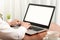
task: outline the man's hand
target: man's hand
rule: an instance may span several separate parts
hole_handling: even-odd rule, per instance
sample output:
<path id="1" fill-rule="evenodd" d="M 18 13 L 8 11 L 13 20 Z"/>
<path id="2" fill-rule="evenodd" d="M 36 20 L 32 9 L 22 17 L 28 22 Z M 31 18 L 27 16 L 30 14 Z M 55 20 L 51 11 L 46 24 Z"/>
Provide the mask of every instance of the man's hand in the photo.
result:
<path id="1" fill-rule="evenodd" d="M 21 26 L 22 26 L 28 29 L 31 25 L 30 23 L 26 22 L 21 22 Z"/>
<path id="2" fill-rule="evenodd" d="M 17 26 L 21 26 L 20 25 L 28 29 L 31 25 L 31 24 L 27 22 L 23 22 L 16 19 L 12 20 L 11 22 L 7 22 L 9 23 L 9 25 L 13 27 L 17 25 Z"/>
<path id="3" fill-rule="evenodd" d="M 10 26 L 17 26 L 15 25 L 20 26 L 21 24 L 21 22 L 19 20 L 15 19 L 10 22 L 9 23 Z"/>

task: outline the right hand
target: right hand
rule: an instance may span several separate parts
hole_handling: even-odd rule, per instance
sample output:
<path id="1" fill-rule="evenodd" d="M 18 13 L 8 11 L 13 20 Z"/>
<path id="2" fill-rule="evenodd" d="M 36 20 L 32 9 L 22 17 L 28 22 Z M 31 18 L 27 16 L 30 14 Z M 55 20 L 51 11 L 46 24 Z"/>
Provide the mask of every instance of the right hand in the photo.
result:
<path id="1" fill-rule="evenodd" d="M 26 22 L 21 22 L 21 26 L 22 26 L 28 29 L 31 25 L 30 23 Z"/>
<path id="2" fill-rule="evenodd" d="M 10 22 L 8 22 L 10 26 L 14 26 L 13 27 L 17 25 L 18 26 L 22 25 L 21 24 L 21 21 L 17 20 L 19 19 L 15 19 Z"/>

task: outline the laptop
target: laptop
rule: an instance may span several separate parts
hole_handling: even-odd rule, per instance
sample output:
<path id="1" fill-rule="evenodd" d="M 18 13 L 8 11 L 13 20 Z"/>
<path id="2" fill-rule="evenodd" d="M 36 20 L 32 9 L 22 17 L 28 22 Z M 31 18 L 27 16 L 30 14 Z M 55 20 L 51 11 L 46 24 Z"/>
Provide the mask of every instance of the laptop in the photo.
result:
<path id="1" fill-rule="evenodd" d="M 55 6 L 46 5 L 34 4 L 30 3 L 28 6 L 26 13 L 23 20 L 24 22 L 28 22 L 31 23 L 32 26 L 30 27 L 26 33 L 30 35 L 34 34 L 45 31 L 49 29 L 50 25 L 53 15 L 55 8 Z"/>

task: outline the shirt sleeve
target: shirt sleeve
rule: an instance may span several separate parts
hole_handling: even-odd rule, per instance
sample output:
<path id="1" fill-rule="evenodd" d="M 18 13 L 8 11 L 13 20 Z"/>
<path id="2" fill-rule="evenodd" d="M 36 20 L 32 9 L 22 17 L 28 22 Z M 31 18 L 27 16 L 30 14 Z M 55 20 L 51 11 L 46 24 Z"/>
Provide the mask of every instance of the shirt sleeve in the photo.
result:
<path id="1" fill-rule="evenodd" d="M 25 27 L 21 26 L 21 28 L 20 26 L 18 30 L 17 28 L 17 32 L 19 36 L 19 39 L 23 39 L 27 30 Z"/>
<path id="2" fill-rule="evenodd" d="M 17 39 L 15 40 L 19 39 L 22 39 L 24 36 L 27 30 L 26 28 L 22 26 L 17 29 L 11 28 L 8 23 L 4 22 L 6 21 L 1 21 L 0 24 L 0 32 L 5 34 L 1 36 L 3 36 L 12 38 L 13 39 Z"/>

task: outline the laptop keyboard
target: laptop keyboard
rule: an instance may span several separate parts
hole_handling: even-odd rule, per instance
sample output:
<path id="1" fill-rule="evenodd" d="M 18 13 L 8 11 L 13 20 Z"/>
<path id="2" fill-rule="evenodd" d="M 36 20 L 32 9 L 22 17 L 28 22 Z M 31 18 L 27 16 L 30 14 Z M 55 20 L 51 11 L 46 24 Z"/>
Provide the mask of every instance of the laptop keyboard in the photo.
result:
<path id="1" fill-rule="evenodd" d="M 37 31 L 43 30 L 43 29 L 36 27 L 30 27 L 29 29 Z"/>

